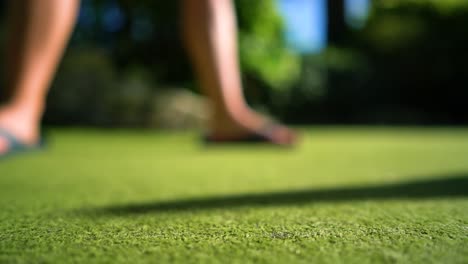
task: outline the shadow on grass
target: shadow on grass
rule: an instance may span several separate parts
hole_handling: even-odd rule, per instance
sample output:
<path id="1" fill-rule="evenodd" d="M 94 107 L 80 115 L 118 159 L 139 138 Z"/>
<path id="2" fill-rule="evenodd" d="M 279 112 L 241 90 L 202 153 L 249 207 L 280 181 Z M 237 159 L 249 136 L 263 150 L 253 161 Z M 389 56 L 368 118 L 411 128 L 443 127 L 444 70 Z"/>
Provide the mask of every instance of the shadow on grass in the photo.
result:
<path id="1" fill-rule="evenodd" d="M 141 204 L 133 204 L 121 206 L 109 207 L 93 209 L 93 213 L 115 215 L 138 214 L 164 212 L 175 210 L 200 210 L 249 206 L 299 205 L 297 204 L 368 200 L 374 200 L 397 199 L 405 200 L 418 199 L 439 198 L 462 197 L 468 196 L 468 174 L 457 174 L 459 175 L 444 176 L 442 180 L 436 178 L 396 184 L 355 187 L 304 190 L 298 191 L 291 191 L 225 196 L 219 196 L 169 201 Z"/>

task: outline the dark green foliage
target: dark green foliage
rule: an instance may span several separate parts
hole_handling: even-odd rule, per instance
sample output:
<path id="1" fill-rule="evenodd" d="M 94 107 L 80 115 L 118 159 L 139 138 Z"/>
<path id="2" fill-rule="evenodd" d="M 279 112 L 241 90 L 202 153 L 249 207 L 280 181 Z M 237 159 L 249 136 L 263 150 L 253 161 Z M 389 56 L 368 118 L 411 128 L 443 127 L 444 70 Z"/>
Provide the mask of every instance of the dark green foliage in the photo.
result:
<path id="1" fill-rule="evenodd" d="M 81 125 L 83 124 L 115 126 L 141 126 L 147 123 L 150 117 L 148 111 L 151 106 L 154 90 L 151 86 L 153 80 L 150 74 L 142 67 L 127 68 L 118 74 L 109 59 L 101 49 L 75 49 L 66 56 L 49 96 L 45 122 L 52 124 Z"/>
<path id="2" fill-rule="evenodd" d="M 237 0 L 239 23 L 240 30 L 239 35 L 240 52 L 242 65 L 244 70 L 247 75 L 253 75 L 271 88 L 280 90 L 289 88 L 291 82 L 297 80 L 300 70 L 300 65 L 299 56 L 294 54 L 286 49 L 283 34 L 283 26 L 282 19 L 279 14 L 274 0 L 259 0 L 255 1 L 243 0 Z"/>
<path id="3" fill-rule="evenodd" d="M 299 83 L 289 92 L 289 102 L 280 106 L 277 111 L 286 113 L 286 119 L 299 122 L 345 123 L 429 124 L 468 124 L 468 109 L 465 105 L 468 97 L 467 80 L 468 75 L 466 46 L 468 42 L 468 7 L 465 1 L 420 1 L 375 1 L 368 23 L 362 30 L 351 31 L 346 37 L 346 45 L 331 46 L 322 55 L 304 57 L 304 72 Z M 317 87 L 317 78 L 310 78 L 310 70 L 316 75 L 321 73 L 325 80 Z"/>
<path id="4" fill-rule="evenodd" d="M 237 0 L 240 52 L 247 97 L 251 103 L 289 122 L 301 123 L 438 124 L 468 125 L 467 89 L 468 33 L 468 3 L 462 0 L 449 0 L 373 1 L 372 11 L 365 27 L 359 30 L 342 27 L 342 19 L 338 17 L 330 18 L 333 22 L 331 45 L 321 54 L 299 56 L 286 49 L 283 38 L 283 24 L 273 0 Z M 101 125 L 139 125 L 147 123 L 147 110 L 151 103 L 144 100 L 145 96 L 165 87 L 187 88 L 196 90 L 196 83 L 180 37 L 180 1 L 83 0 L 83 7 L 93 11 L 89 24 L 80 22 L 49 98 L 50 105 L 45 121 L 53 124 L 74 123 Z M 103 26 L 105 11 L 118 6 L 124 18 L 121 27 L 111 32 Z M 133 86 L 121 87 L 136 79 L 139 84 L 136 92 L 130 92 Z M 331 13 L 340 15 L 339 4 L 334 4 Z M 0 39 L 5 40 L 4 27 L 0 32 Z M 342 0 L 329 1 L 342 4 Z M 130 100 L 124 99 L 130 93 Z"/>

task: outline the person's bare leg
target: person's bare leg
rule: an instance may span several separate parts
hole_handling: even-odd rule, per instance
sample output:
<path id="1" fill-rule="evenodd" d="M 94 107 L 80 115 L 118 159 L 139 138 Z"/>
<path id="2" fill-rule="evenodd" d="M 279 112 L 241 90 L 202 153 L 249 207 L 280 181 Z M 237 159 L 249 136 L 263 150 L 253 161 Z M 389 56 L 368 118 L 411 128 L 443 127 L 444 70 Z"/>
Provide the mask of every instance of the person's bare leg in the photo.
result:
<path id="1" fill-rule="evenodd" d="M 195 68 L 200 81 L 203 93 L 210 99 L 212 113 L 210 127 L 210 134 L 226 138 L 235 138 L 254 133 L 264 133 L 265 126 L 272 122 L 250 109 L 245 100 L 243 95 L 238 56 L 236 18 L 232 0 L 184 0 L 182 10 L 184 34 L 188 50 L 192 57 Z M 283 126 L 275 125 L 275 131 L 267 136 L 275 143 L 287 145 L 293 143 L 295 136 L 293 132 Z"/>
<path id="2" fill-rule="evenodd" d="M 40 121 L 44 110 L 47 91 L 74 25 L 79 4 L 79 0 L 10 0 L 8 12 L 9 16 L 9 36 L 6 53 L 7 57 L 7 89 L 9 97 L 7 103 L 0 108 L 0 127 L 17 137 L 23 143 L 32 145 L 37 143 L 39 137 Z M 0 138 L 0 155 L 8 150 L 9 146 L 5 138 Z"/>

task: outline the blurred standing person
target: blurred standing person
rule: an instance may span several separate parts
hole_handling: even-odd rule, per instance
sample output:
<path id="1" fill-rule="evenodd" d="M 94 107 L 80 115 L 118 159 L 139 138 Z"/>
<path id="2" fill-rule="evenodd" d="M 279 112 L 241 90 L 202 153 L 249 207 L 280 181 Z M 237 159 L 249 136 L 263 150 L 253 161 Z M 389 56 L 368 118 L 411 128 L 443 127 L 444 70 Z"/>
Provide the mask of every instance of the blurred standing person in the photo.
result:
<path id="1" fill-rule="evenodd" d="M 16 152 L 37 148 L 40 143 L 40 125 L 45 106 L 46 96 L 58 64 L 63 53 L 74 26 L 79 8 L 79 0 L 9 0 L 9 37 L 7 47 L 7 85 L 8 99 L 6 104 L 0 108 L 0 157 Z M 247 104 L 243 95 L 237 49 L 237 28 L 233 0 L 182 0 L 182 14 L 185 40 L 204 94 L 211 100 L 211 116 L 206 141 L 214 143 L 261 141 L 283 146 L 292 146 L 296 139 L 296 134 L 283 125 L 277 124 L 252 110 Z"/>

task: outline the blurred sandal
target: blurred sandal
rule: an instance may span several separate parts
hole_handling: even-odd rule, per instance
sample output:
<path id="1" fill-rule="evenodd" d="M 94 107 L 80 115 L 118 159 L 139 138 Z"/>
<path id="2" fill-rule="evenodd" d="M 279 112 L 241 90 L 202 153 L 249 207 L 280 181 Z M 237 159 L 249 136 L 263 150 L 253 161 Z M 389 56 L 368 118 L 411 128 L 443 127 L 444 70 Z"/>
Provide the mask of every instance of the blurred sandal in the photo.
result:
<path id="1" fill-rule="evenodd" d="M 298 137 L 296 133 L 285 127 L 281 125 L 273 123 L 269 123 L 261 129 L 255 132 L 249 134 L 237 136 L 208 135 L 204 137 L 204 142 L 211 145 L 236 144 L 248 144 L 255 143 L 270 144 L 283 147 L 293 147 L 298 142 Z"/>
<path id="2" fill-rule="evenodd" d="M 22 142 L 14 135 L 6 130 L 2 128 L 0 128 L 0 138 L 4 139 L 7 143 L 8 145 L 7 149 L 4 153 L 0 153 L 0 159 L 4 159 L 11 156 L 22 153 L 36 151 L 42 148 L 44 144 L 42 139 L 37 143 L 32 145 L 30 144 L 26 144 Z"/>

